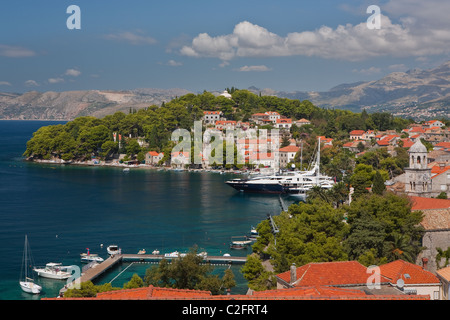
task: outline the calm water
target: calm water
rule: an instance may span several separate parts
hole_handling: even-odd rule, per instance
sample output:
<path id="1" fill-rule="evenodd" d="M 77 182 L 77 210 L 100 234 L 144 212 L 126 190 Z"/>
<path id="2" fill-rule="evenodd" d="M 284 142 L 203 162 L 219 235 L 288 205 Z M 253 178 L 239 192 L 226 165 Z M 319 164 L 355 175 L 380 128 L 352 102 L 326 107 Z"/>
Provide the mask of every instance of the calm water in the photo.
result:
<path id="1" fill-rule="evenodd" d="M 0 121 L 0 256 L 0 300 L 37 299 L 56 296 L 64 281 L 38 279 L 44 290 L 38 297 L 23 293 L 18 284 L 25 234 L 27 234 L 36 266 L 51 262 L 61 262 L 66 265 L 82 265 L 78 256 L 88 248 L 103 257 L 107 258 L 106 247 L 110 244 L 118 244 L 125 253 L 136 253 L 144 247 L 148 253 L 158 248 L 162 254 L 177 250 L 183 253 L 196 244 L 213 256 L 228 253 L 235 255 L 247 255 L 252 250 L 230 251 L 229 246 L 230 237 L 248 234 L 251 226 L 256 225 L 270 214 L 277 214 L 281 211 L 277 196 L 243 195 L 224 184 L 225 180 L 235 176 L 231 174 L 174 172 L 160 172 L 153 170 L 135 170 L 125 173 L 119 168 L 83 167 L 27 163 L 21 160 L 27 141 L 38 128 L 56 122 L 18 121 Z M 135 272 L 143 277 L 150 264 L 134 264 L 111 283 L 120 288 Z M 97 284 L 109 282 L 130 264 L 124 263 L 97 280 Z M 234 266 L 233 271 L 239 286 L 231 293 L 246 293 L 246 283 L 239 271 L 240 266 Z M 215 271 L 221 275 L 225 267 L 217 267 Z"/>

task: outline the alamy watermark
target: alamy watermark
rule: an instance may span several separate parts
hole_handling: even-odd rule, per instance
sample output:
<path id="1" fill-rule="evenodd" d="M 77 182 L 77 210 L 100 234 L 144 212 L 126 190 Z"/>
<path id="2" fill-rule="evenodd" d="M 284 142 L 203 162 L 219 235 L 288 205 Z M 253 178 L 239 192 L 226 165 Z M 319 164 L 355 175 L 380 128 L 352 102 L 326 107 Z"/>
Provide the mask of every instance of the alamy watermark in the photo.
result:
<path id="1" fill-rule="evenodd" d="M 279 164 L 279 158 L 280 138 L 279 129 L 253 129 L 229 128 L 223 131 L 217 129 L 207 128 L 203 133 L 202 126 L 202 121 L 195 121 L 193 130 L 179 129 L 175 130 L 172 134 L 172 139 L 176 144 L 172 150 L 171 159 L 171 163 L 177 165 L 182 164 L 186 165 L 195 164 L 201 165 L 205 163 L 221 165 L 226 164 L 233 165 L 237 164 L 242 165 L 248 164 L 269 166 L 278 170 Z"/>
<path id="2" fill-rule="evenodd" d="M 379 6 L 375 5 L 370 5 L 365 12 L 372 15 L 368 17 L 366 25 L 367 25 L 367 28 L 371 30 L 376 29 L 381 29 L 381 10 Z"/>

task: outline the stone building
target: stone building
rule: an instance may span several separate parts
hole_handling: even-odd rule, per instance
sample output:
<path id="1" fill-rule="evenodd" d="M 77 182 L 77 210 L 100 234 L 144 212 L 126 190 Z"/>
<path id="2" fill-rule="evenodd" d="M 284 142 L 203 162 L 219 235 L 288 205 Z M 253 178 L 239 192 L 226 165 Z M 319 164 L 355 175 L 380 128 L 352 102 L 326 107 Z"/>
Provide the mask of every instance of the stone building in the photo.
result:
<path id="1" fill-rule="evenodd" d="M 410 148 L 408 151 L 409 155 L 409 167 L 405 169 L 405 191 L 408 195 L 413 196 L 418 196 L 427 197 L 431 196 L 432 189 L 431 174 L 431 169 L 426 165 L 428 164 L 427 155 L 428 155 L 427 150 L 420 140 L 417 140 Z"/>

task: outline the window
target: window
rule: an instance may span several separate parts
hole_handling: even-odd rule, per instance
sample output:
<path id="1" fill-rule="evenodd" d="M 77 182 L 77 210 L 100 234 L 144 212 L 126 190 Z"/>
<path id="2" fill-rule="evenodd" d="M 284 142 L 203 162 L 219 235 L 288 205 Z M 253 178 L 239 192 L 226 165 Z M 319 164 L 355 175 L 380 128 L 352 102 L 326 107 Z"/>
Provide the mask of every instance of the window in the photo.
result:
<path id="1" fill-rule="evenodd" d="M 439 291 L 434 291 L 433 294 L 433 299 L 435 300 L 439 300 L 440 298 L 440 296 Z"/>

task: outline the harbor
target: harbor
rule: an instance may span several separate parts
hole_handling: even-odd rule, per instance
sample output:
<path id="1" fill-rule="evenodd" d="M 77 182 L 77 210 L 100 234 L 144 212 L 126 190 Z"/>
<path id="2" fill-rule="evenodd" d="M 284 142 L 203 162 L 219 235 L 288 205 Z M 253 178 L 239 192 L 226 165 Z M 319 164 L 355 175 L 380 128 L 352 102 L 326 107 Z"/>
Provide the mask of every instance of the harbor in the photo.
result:
<path id="1" fill-rule="evenodd" d="M 115 254 L 117 255 L 112 255 L 101 263 L 90 263 L 86 269 L 79 278 L 75 279 L 73 282 L 66 285 L 59 291 L 61 296 L 69 288 L 75 287 L 75 284 L 94 280 L 109 270 L 113 268 L 118 264 L 124 261 L 154 262 L 158 263 L 162 260 L 165 259 L 169 261 L 180 257 L 183 255 L 173 255 L 167 254 L 163 255 L 147 254 Z M 222 256 L 211 256 L 203 255 L 203 263 L 218 264 L 244 264 L 248 258 L 242 257 L 226 255 Z"/>

